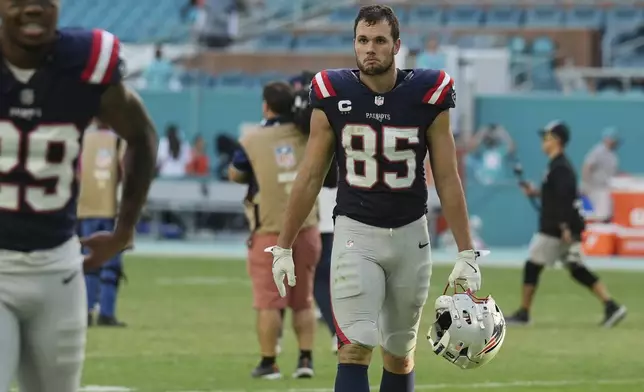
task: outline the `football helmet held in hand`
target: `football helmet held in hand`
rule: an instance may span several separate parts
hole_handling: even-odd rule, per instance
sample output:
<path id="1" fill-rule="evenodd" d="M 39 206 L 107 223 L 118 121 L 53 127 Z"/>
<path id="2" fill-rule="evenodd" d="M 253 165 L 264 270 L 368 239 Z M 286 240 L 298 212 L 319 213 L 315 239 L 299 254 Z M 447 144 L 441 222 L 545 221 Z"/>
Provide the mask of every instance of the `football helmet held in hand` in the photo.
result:
<path id="1" fill-rule="evenodd" d="M 457 293 L 452 296 L 444 295 L 438 297 L 435 303 L 436 320 L 430 328 L 427 338 L 431 345 L 434 353 L 463 369 L 474 369 L 480 367 L 489 362 L 497 355 L 504 341 L 506 333 L 506 325 L 504 317 L 499 307 L 491 296 L 482 299 L 476 297 L 469 291 L 465 293 Z"/>

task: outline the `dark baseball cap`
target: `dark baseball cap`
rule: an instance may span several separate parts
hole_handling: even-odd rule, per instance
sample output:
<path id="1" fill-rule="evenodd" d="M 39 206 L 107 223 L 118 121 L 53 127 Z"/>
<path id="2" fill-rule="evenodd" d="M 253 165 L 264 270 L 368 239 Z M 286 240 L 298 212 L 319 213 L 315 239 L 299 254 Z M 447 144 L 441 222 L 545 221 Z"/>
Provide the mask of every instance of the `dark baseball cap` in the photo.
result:
<path id="1" fill-rule="evenodd" d="M 566 124 L 561 121 L 553 121 L 547 125 L 542 129 L 538 131 L 540 136 L 543 137 L 546 133 L 550 133 L 556 136 L 560 140 L 563 145 L 565 145 L 569 142 L 570 138 L 570 132 L 569 128 Z"/>

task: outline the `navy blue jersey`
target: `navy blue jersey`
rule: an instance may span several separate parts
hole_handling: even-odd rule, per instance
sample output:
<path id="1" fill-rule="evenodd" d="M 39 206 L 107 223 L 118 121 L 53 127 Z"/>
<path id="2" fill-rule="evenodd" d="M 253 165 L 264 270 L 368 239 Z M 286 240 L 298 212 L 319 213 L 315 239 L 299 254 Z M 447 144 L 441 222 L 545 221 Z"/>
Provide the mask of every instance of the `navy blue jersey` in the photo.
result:
<path id="1" fill-rule="evenodd" d="M 360 81 L 356 69 L 324 70 L 315 76 L 311 84 L 310 102 L 313 107 L 324 111 L 335 134 L 336 142 L 335 149 L 339 171 L 338 192 L 334 215 L 342 215 L 376 227 L 395 228 L 408 224 L 418 219 L 427 212 L 427 189 L 424 164 L 427 153 L 427 130 L 439 113 L 455 106 L 455 95 L 452 78 L 444 71 L 420 69 L 408 70 L 398 70 L 398 79 L 395 87 L 389 92 L 382 94 L 375 93 Z"/>
<path id="2" fill-rule="evenodd" d="M 76 169 L 83 133 L 92 119 L 98 114 L 101 96 L 108 86 L 120 82 L 122 74 L 122 63 L 119 56 L 120 44 L 116 36 L 101 30 L 68 29 L 58 31 L 56 42 L 43 65 L 30 75 L 7 64 L 0 50 L 0 249 L 26 252 L 53 248 L 73 237 L 75 229 L 78 189 Z"/>

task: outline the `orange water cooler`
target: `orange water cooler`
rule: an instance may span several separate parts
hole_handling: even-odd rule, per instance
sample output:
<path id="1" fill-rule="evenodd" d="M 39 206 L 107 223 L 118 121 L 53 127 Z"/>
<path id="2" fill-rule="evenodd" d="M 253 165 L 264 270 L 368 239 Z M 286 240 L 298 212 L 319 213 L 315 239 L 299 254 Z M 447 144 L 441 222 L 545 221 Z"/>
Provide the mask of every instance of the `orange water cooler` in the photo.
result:
<path id="1" fill-rule="evenodd" d="M 590 256 L 611 256 L 615 254 L 617 249 L 618 235 L 618 226 L 613 224 L 597 223 L 591 223 L 586 225 L 586 229 L 582 235 L 582 249 L 584 254 Z"/>
<path id="2" fill-rule="evenodd" d="M 611 180 L 611 192 L 613 207 L 613 224 L 617 226 L 616 254 L 623 256 L 644 256 L 644 177 L 620 177 Z"/>

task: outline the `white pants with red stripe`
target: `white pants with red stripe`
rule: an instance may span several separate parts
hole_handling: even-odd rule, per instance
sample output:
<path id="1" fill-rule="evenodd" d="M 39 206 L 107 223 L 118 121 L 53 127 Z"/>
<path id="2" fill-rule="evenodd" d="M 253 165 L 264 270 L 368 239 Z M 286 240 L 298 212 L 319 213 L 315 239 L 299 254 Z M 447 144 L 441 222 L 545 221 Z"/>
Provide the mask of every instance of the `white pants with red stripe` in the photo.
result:
<path id="1" fill-rule="evenodd" d="M 354 343 L 373 348 L 378 344 L 394 356 L 405 357 L 415 349 L 422 310 L 428 296 L 432 267 L 427 220 L 425 216 L 403 227 L 392 229 L 369 226 L 340 215 L 336 219 L 331 267 L 331 296 L 339 346 Z"/>

